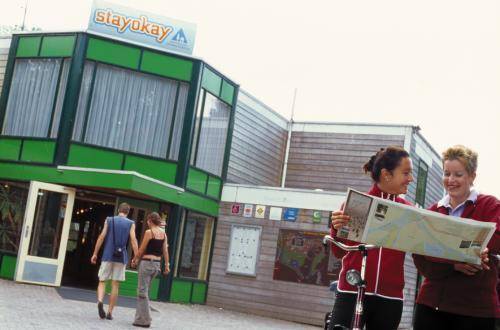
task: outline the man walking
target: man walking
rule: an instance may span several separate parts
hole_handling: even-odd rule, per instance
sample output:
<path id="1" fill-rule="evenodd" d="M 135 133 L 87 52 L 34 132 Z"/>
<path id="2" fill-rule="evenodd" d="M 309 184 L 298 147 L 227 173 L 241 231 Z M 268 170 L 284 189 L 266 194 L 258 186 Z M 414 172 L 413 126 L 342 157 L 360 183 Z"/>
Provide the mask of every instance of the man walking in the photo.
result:
<path id="1" fill-rule="evenodd" d="M 113 320 L 112 312 L 117 300 L 120 282 L 125 280 L 125 270 L 128 259 L 127 247 L 129 238 L 131 243 L 134 255 L 138 254 L 138 245 L 135 233 L 135 223 L 127 217 L 130 207 L 127 203 L 121 203 L 118 208 L 118 215 L 113 217 L 108 217 L 105 222 L 103 229 L 98 238 L 95 247 L 94 252 L 91 258 L 91 263 L 96 265 L 97 259 L 97 255 L 104 241 L 104 247 L 101 264 L 98 275 L 99 281 L 97 290 L 98 308 L 99 318 L 104 319 Z M 103 305 L 106 283 L 111 279 L 112 287 L 107 314 L 105 313 Z"/>

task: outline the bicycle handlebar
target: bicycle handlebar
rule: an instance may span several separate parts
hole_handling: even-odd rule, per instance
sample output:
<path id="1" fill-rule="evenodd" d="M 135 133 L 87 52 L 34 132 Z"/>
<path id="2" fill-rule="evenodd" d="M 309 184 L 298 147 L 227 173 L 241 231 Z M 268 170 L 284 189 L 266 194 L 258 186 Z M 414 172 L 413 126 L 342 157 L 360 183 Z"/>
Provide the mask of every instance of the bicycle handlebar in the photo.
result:
<path id="1" fill-rule="evenodd" d="M 340 248 L 345 251 L 355 251 L 368 250 L 376 248 L 378 248 L 377 246 L 368 244 L 361 243 L 361 244 L 350 246 L 339 242 L 329 235 L 325 235 L 323 239 L 323 243 L 326 244 L 329 242 L 334 244 Z"/>

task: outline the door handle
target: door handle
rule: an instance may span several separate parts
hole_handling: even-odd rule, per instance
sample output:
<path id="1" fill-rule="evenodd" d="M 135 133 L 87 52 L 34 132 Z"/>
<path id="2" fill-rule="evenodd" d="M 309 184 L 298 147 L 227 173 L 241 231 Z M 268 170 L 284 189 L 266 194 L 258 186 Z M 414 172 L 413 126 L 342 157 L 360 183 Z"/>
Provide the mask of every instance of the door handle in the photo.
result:
<path id="1" fill-rule="evenodd" d="M 28 225 L 26 228 L 25 234 L 25 238 L 27 238 L 29 233 L 30 228 Z"/>

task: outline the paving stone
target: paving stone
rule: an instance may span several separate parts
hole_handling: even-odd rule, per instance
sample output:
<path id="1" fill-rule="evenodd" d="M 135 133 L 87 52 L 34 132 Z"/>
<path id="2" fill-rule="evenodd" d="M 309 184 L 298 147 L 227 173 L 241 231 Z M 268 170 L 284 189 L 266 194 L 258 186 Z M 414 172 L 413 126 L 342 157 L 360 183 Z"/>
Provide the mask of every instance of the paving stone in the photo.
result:
<path id="1" fill-rule="evenodd" d="M 0 328 L 8 330 L 49 330 L 60 329 L 81 330 L 106 329 L 140 329 L 132 326 L 135 309 L 124 307 L 115 307 L 113 314 L 114 320 L 102 320 L 98 318 L 96 303 L 92 303 L 62 298 L 53 287 L 23 284 L 0 279 Z M 225 310 L 205 305 L 189 305 L 158 302 L 152 302 L 152 307 L 157 310 L 152 312 L 152 329 L 187 329 L 191 330 L 202 329 L 271 329 L 292 329 L 317 330 L 321 328 Z"/>

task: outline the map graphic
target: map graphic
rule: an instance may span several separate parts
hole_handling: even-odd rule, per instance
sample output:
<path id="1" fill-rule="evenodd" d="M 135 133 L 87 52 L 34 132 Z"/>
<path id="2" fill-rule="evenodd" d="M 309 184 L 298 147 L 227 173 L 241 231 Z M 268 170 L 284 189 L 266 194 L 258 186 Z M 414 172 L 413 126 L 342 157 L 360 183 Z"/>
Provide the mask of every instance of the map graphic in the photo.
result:
<path id="1" fill-rule="evenodd" d="M 367 195 L 353 190 L 349 190 L 347 203 L 344 212 L 355 218 L 355 223 L 349 225 L 349 232 L 346 238 L 361 242 L 412 253 L 477 264 L 480 263 L 479 254 L 486 246 L 496 228 L 496 224 L 491 222 L 484 222 L 449 216 L 426 210 Z M 366 215 L 364 219 L 358 219 L 362 213 Z M 350 200 L 356 201 L 349 204 Z"/>

